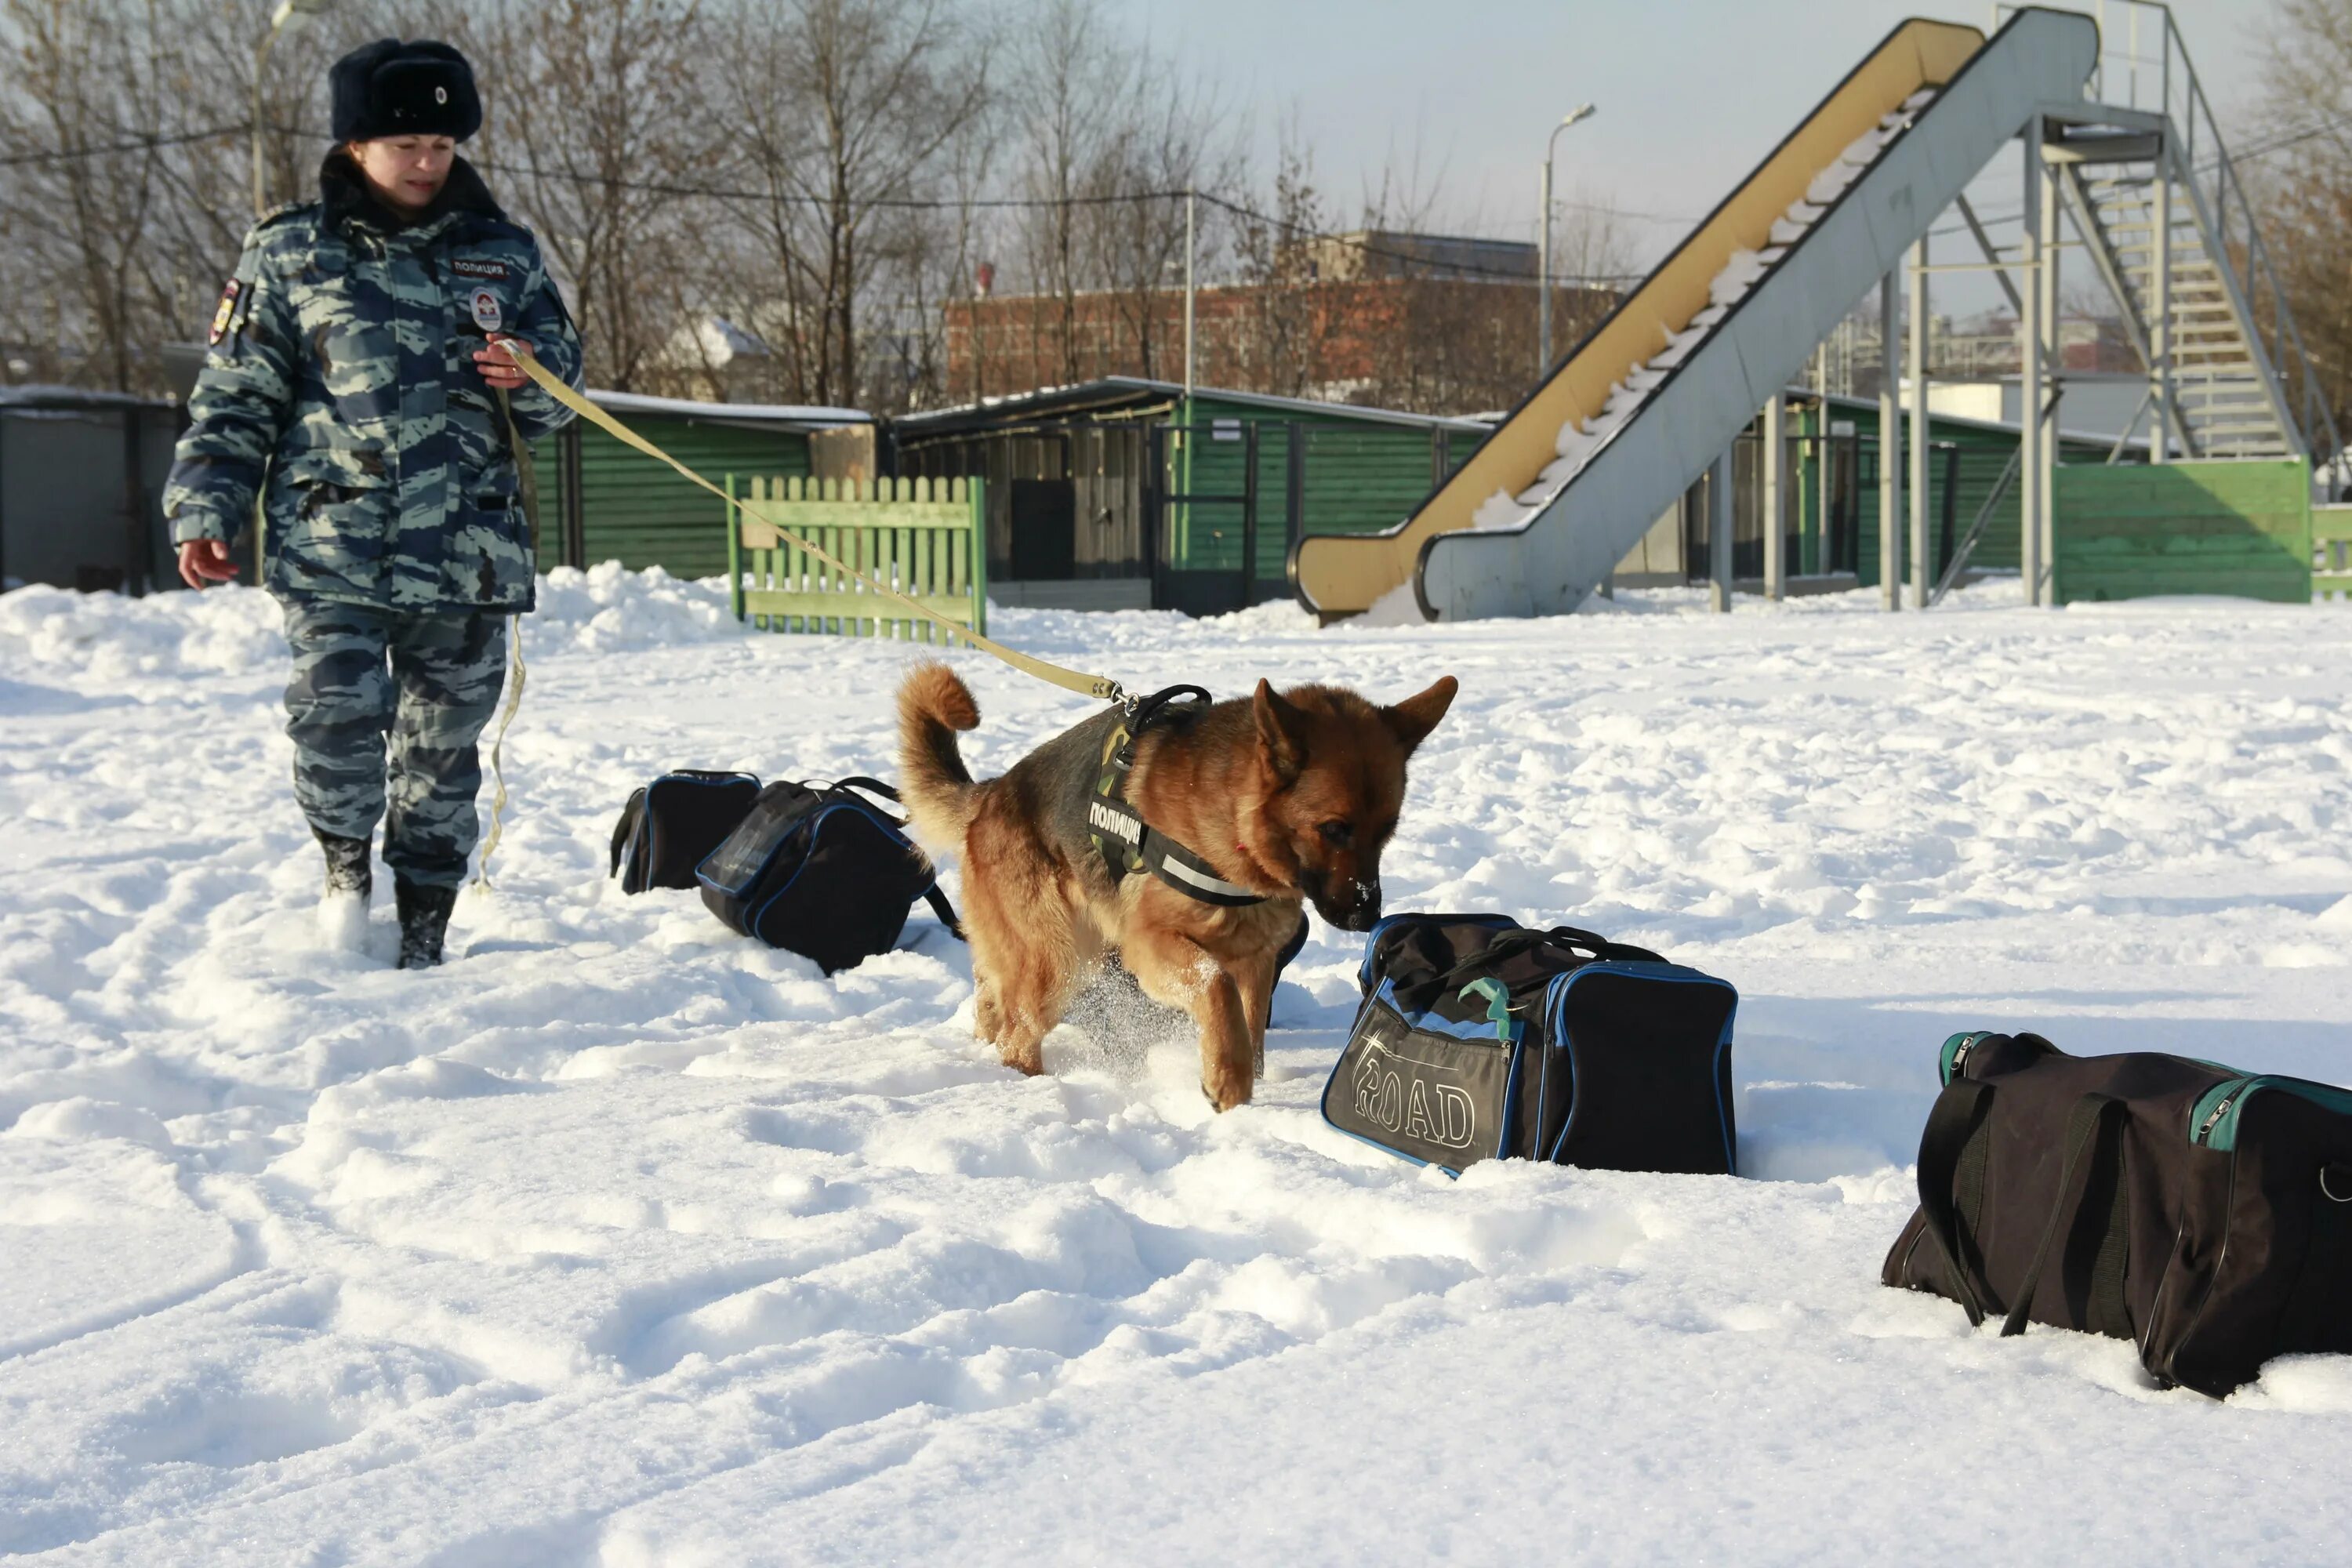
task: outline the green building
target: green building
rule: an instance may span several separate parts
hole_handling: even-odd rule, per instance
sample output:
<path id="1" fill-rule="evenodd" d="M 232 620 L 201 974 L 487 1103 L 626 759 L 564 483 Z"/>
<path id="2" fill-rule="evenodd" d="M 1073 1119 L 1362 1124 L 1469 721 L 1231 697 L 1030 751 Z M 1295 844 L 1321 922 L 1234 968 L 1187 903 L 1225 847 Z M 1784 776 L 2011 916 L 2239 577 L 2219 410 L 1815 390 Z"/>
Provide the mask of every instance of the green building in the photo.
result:
<path id="1" fill-rule="evenodd" d="M 632 571 L 659 565 L 676 576 L 694 578 L 721 574 L 729 561 L 722 503 L 679 475 L 585 421 L 577 420 L 535 447 L 541 498 L 541 562 L 583 567 L 616 559 Z M 803 477 L 818 471 L 872 474 L 874 420 L 863 412 L 841 408 L 703 403 L 592 389 L 588 398 L 690 468 L 719 483 L 728 475 Z"/>
<path id="2" fill-rule="evenodd" d="M 1289 545 L 1307 532 L 1369 532 L 1397 524 L 1486 437 L 1485 422 L 1200 387 L 1189 400 L 1178 384 L 1117 377 L 896 419 L 887 431 L 885 468 L 900 475 L 983 479 L 987 483 L 989 582 L 996 602 L 1093 608 L 1160 607 L 1207 614 L 1286 596 Z"/>

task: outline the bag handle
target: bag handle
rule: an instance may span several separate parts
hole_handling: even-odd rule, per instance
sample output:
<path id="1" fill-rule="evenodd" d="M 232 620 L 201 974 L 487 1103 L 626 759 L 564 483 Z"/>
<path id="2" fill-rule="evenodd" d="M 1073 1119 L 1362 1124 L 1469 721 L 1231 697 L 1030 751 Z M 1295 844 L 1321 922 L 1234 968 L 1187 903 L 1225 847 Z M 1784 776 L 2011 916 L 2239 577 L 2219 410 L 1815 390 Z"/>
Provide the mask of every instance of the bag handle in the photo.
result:
<path id="1" fill-rule="evenodd" d="M 2023 1332 L 2042 1275 L 2061 1231 L 2074 1228 L 2067 1222 L 2070 1213 L 2079 1224 L 2080 1190 L 2087 1182 L 2093 1153 L 2105 1149 L 2123 1122 L 2127 1108 L 2124 1100 L 2091 1092 L 2079 1099 L 2070 1113 L 2066 1131 L 2064 1162 L 2053 1207 L 2001 1329 L 2002 1338 Z"/>
<path id="2" fill-rule="evenodd" d="M 1440 990 L 1454 989 L 1464 975 L 1508 957 L 1552 943 L 1591 952 L 1596 961 L 1664 962 L 1659 955 L 1649 950 L 1616 942 L 1587 930 L 1559 925 L 1545 931 L 1525 929 L 1505 932 L 1462 960 L 1439 977 Z"/>
<path id="3" fill-rule="evenodd" d="M 614 828 L 611 838 L 608 879 L 619 874 L 623 855 L 632 834 L 642 820 L 647 791 L 642 785 L 630 795 Z"/>
<path id="4" fill-rule="evenodd" d="M 822 786 L 812 781 L 803 781 L 803 785 L 822 794 L 827 791 L 856 790 L 884 798 L 904 809 L 902 797 L 896 788 L 881 781 L 861 775 L 854 775 L 835 780 L 830 786 Z M 888 820 L 897 826 L 903 828 L 907 825 L 904 816 L 885 813 Z"/>
<path id="5" fill-rule="evenodd" d="M 741 781 L 750 783 L 756 786 L 759 783 L 757 776 L 739 770 L 724 770 L 677 768 L 664 773 L 661 778 L 686 778 L 707 784 Z"/>
<path id="6" fill-rule="evenodd" d="M 1991 1086 L 1965 1078 L 1956 1079 L 1940 1093 L 1924 1131 L 1917 1163 L 1920 1207 L 1926 1228 L 1943 1254 L 1950 1278 L 1958 1287 L 1971 1329 L 1981 1325 L 1986 1315 L 1982 1300 L 1990 1297 L 1978 1274 L 1965 1260 L 1958 1221 L 1957 1192 L 1964 1174 L 1980 1182 L 1983 1169 L 1983 1144 L 1975 1138 L 1990 1110 L 1993 1091 Z"/>
<path id="7" fill-rule="evenodd" d="M 2319 1177 L 2320 1187 L 2324 1196 L 2336 1205 L 2352 1204 L 2352 1164 L 2332 1163 L 2321 1167 Z"/>
<path id="8" fill-rule="evenodd" d="M 968 941 L 957 913 L 944 894 L 935 883 L 921 895 L 940 921 L 957 941 Z"/>

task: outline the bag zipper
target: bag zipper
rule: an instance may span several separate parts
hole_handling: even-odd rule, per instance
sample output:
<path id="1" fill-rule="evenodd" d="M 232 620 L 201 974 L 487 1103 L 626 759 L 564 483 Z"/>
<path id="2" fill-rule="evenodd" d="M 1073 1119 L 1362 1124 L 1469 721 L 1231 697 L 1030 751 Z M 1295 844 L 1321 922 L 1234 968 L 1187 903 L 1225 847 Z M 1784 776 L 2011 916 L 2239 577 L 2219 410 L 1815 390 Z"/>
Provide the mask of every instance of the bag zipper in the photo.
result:
<path id="1" fill-rule="evenodd" d="M 2190 1144 L 2223 1152 L 2233 1152 L 2244 1103 L 2255 1094 L 2270 1089 L 2284 1090 L 2339 1114 L 2352 1116 L 2352 1090 L 2283 1075 L 2241 1075 L 2223 1080 L 2206 1090 L 2192 1106 L 2189 1118 Z"/>
<path id="2" fill-rule="evenodd" d="M 1942 1086 L 1947 1087 L 1964 1075 L 1966 1063 L 1975 1048 L 1999 1032 L 1989 1030 L 1962 1032 L 1948 1037 L 1941 1048 L 1939 1065 Z M 2036 1051 L 2039 1058 L 2063 1054 L 2055 1046 L 2037 1036 L 2026 1034 L 2010 1037 Z"/>
<path id="3" fill-rule="evenodd" d="M 1980 1030 L 1957 1033 L 1948 1037 L 1941 1048 L 1939 1068 L 1942 1084 L 1948 1087 L 1963 1074 L 1968 1058 L 1977 1045 L 1994 1032 Z"/>

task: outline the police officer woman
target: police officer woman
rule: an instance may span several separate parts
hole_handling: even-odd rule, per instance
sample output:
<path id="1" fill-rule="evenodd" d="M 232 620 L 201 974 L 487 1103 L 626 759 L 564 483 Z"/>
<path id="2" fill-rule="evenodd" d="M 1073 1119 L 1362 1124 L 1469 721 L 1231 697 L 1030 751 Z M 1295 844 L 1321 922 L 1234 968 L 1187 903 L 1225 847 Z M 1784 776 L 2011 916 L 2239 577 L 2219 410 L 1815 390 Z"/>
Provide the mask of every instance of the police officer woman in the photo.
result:
<path id="1" fill-rule="evenodd" d="M 330 944 L 357 949 L 366 927 L 373 829 L 384 822 L 383 860 L 394 876 L 404 968 L 438 963 L 450 911 L 477 839 L 478 739 L 499 699 L 507 654 L 505 617 L 533 607 L 535 567 L 513 446 L 559 429 L 570 414 L 530 382 L 498 339 L 518 337 L 559 377 L 579 384 L 581 343 L 530 232 L 506 216 L 457 146 L 478 130 L 482 110 L 468 63 L 449 45 L 385 39 L 356 49 L 331 68 L 334 146 L 320 170 L 320 199 L 274 212 L 254 227 L 217 309 L 163 503 L 190 585 L 235 577 L 227 544 L 264 508 L 269 589 L 280 603 L 294 669 L 286 695 L 296 795 L 326 856 L 321 927 Z"/>

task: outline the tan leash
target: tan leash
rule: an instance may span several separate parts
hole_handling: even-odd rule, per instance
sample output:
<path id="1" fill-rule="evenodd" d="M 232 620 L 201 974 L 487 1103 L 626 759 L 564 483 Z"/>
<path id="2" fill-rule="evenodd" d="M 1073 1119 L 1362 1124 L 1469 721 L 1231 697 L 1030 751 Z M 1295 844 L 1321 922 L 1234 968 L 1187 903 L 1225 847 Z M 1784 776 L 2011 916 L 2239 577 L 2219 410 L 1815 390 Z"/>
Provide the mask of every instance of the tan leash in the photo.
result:
<path id="1" fill-rule="evenodd" d="M 1123 701 L 1128 694 L 1120 683 L 1107 677 L 1073 670 L 1015 650 L 940 615 L 913 599 L 850 567 L 828 552 L 764 518 L 752 519 L 806 552 L 951 635 L 984 650 L 1013 668 L 1063 689 L 1095 699 Z M 738 500 L 603 410 L 541 364 L 527 346 L 517 340 L 501 338 L 517 363 L 536 384 L 569 409 L 630 447 L 663 463 L 747 518 L 752 515 Z"/>
<path id="2" fill-rule="evenodd" d="M 504 705 L 489 751 L 494 786 L 489 826 L 478 863 L 474 886 L 486 889 L 490 887 L 487 868 L 502 837 L 503 816 L 509 797 L 502 769 L 502 743 L 520 709 L 528 673 L 521 648 L 520 615 L 509 616 L 509 668 Z M 520 439 L 504 388 L 493 388 L 506 427 L 511 451 L 517 463 L 519 493 L 524 508 L 534 553 L 538 543 L 540 520 L 534 463 L 529 447 Z"/>
<path id="3" fill-rule="evenodd" d="M 763 518 L 754 519 L 796 547 L 946 632 L 987 652 L 1014 668 L 1065 689 L 1099 700 L 1126 702 L 1129 696 L 1120 683 L 1107 677 L 1069 669 L 1007 647 L 948 618 L 847 564 L 800 536 Z M 747 518 L 751 516 L 740 501 L 595 405 L 539 363 L 528 345 L 511 337 L 497 338 L 532 382 L 563 405 L 635 450 L 658 460 Z M 509 621 L 510 669 L 504 708 L 490 748 L 494 787 L 489 826 L 478 866 L 476 886 L 488 888 L 488 866 L 501 839 L 503 816 L 509 796 L 502 772 L 502 743 L 520 707 L 527 675 L 520 645 L 520 616 Z M 536 545 L 539 527 L 538 499 L 530 451 L 520 439 L 503 388 L 497 395 L 518 467 L 519 488 Z"/>

